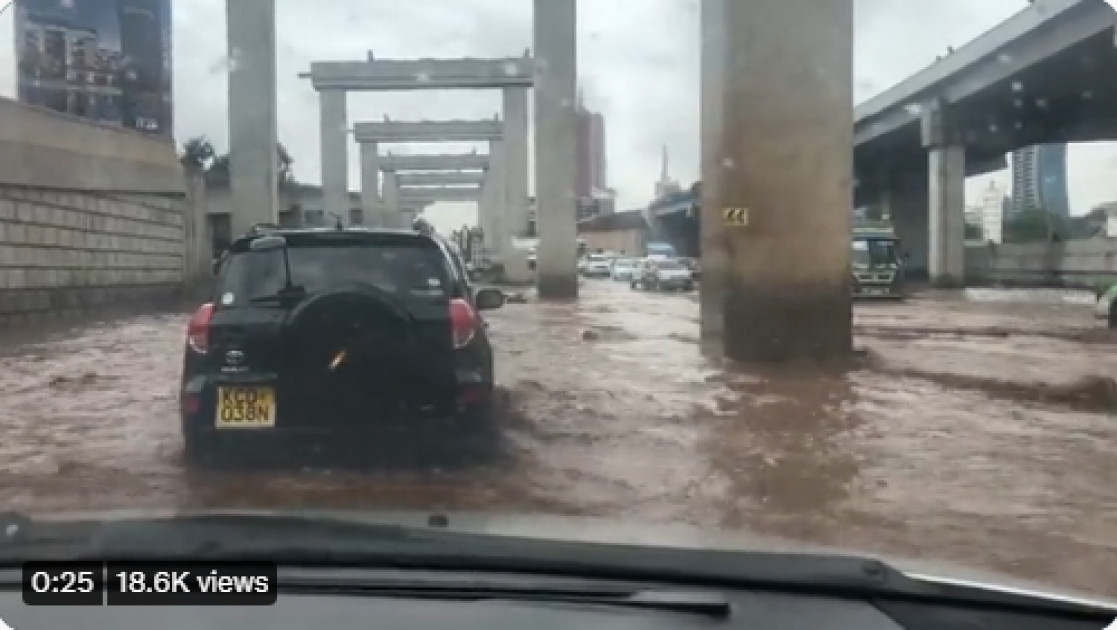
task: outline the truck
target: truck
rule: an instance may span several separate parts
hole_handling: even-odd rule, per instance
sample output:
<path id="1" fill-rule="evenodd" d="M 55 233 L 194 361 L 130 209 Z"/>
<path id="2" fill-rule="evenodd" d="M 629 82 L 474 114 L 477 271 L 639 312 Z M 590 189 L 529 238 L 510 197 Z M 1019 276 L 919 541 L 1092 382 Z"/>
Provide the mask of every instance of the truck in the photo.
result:
<path id="1" fill-rule="evenodd" d="M 646 257 L 654 259 L 672 259 L 677 258 L 677 254 L 676 250 L 670 243 L 658 241 L 652 241 L 645 244 L 645 253 Z"/>
<path id="2" fill-rule="evenodd" d="M 852 232 L 851 245 L 851 282 L 853 298 L 902 299 L 906 298 L 905 264 L 898 252 L 899 240 L 890 222 L 876 221 L 855 221 Z"/>

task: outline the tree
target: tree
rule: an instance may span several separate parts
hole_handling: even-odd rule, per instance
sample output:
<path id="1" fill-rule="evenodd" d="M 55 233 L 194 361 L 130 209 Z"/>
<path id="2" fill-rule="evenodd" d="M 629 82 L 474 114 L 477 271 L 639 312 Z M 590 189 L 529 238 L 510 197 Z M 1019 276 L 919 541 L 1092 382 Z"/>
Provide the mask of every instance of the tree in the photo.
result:
<path id="1" fill-rule="evenodd" d="M 289 186 L 296 183 L 293 168 L 294 160 L 282 143 L 277 143 L 278 184 L 281 187 Z M 206 169 L 207 173 L 220 178 L 228 178 L 230 170 L 230 155 L 226 153 L 213 157 Z"/>
<path id="2" fill-rule="evenodd" d="M 183 145 L 180 161 L 186 167 L 202 170 L 208 169 L 215 157 L 215 151 L 211 142 L 204 136 L 199 136 L 187 140 Z"/>

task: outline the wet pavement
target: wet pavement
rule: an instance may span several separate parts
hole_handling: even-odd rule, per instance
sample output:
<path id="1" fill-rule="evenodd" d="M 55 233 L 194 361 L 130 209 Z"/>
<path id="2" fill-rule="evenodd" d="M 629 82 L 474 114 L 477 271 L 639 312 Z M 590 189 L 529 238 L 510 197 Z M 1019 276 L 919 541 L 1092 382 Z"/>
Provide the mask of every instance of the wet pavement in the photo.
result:
<path id="1" fill-rule="evenodd" d="M 73 509 L 255 507 L 459 510 L 595 516 L 641 523 L 741 529 L 814 543 L 958 564 L 1117 596 L 1117 384 L 1117 336 L 1099 327 L 1088 307 L 1072 303 L 1021 304 L 1000 300 L 976 302 L 941 293 L 901 304 L 864 304 L 855 309 L 857 344 L 866 354 L 853 368 L 724 369 L 697 351 L 697 304 L 694 295 L 642 293 L 608 281 L 586 281 L 578 304 L 511 304 L 489 316 L 501 389 L 493 447 L 462 462 L 417 443 L 388 445 L 393 457 L 368 465 L 327 466 L 313 456 L 265 465 L 187 472 L 182 459 L 175 400 L 186 314 L 150 315 L 46 334 L 0 337 L 0 462 L 0 506 L 36 512 Z M 366 444 L 356 450 L 371 454 L 386 445 Z"/>

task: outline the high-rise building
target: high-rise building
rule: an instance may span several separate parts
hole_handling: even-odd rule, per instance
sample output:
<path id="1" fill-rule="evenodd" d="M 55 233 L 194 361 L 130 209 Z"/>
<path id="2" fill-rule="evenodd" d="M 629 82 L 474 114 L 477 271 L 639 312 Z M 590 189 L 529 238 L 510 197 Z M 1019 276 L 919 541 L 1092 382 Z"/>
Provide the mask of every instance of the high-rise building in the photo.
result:
<path id="1" fill-rule="evenodd" d="M 999 243 L 1003 242 L 1004 203 L 1005 195 L 1003 187 L 991 181 L 983 194 L 980 207 L 980 221 L 983 237 L 988 242 Z"/>
<path id="2" fill-rule="evenodd" d="M 120 22 L 121 51 L 125 64 L 123 75 L 124 99 L 124 126 L 144 131 L 170 133 L 162 127 L 168 117 L 164 102 L 165 88 L 164 65 L 165 45 L 161 11 L 166 9 L 167 3 L 160 0 L 118 0 L 118 14 Z"/>
<path id="3" fill-rule="evenodd" d="M 1046 144 L 1027 147 L 1013 152 L 1011 161 L 1012 177 L 1012 214 L 1018 214 L 1026 210 L 1041 210 L 1057 216 L 1069 216 L 1069 207 L 1066 159 L 1067 144 Z"/>
<path id="4" fill-rule="evenodd" d="M 582 93 L 578 93 L 576 147 L 578 160 L 576 178 L 576 194 L 579 199 L 595 199 L 608 193 L 605 143 L 605 122 L 602 114 L 588 110 L 585 106 Z"/>
<path id="5" fill-rule="evenodd" d="M 654 200 L 660 199 L 670 194 L 681 192 L 682 189 L 677 180 L 671 178 L 669 172 L 669 167 L 668 148 L 663 144 L 661 156 L 661 171 L 659 179 L 655 184 L 654 195 Z"/>

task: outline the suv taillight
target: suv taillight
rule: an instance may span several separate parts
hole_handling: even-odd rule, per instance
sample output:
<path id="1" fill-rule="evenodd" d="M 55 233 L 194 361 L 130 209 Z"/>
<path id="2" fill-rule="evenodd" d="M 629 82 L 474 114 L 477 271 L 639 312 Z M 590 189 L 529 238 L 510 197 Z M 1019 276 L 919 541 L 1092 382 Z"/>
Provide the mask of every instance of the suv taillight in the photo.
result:
<path id="1" fill-rule="evenodd" d="M 189 321 L 187 333 L 187 344 L 190 349 L 200 354 L 204 354 L 208 352 L 209 340 L 209 327 L 212 316 L 213 308 L 213 303 L 205 303 L 198 308 Z"/>
<path id="2" fill-rule="evenodd" d="M 475 311 L 468 301 L 460 298 L 450 300 L 450 316 L 454 349 L 461 349 L 470 343 L 476 335 L 479 323 L 479 319 Z"/>

